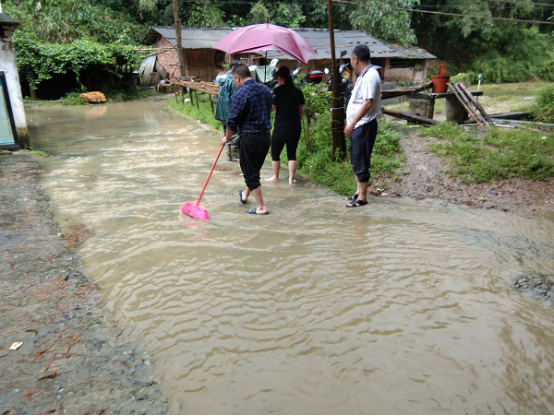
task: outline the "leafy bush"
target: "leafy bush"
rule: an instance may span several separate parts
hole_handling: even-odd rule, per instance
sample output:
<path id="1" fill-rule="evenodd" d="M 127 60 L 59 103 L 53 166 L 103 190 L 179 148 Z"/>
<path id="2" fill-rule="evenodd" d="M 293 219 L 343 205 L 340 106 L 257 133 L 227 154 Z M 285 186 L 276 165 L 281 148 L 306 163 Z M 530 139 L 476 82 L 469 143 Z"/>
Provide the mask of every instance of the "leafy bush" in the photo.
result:
<path id="1" fill-rule="evenodd" d="M 63 105 L 83 105 L 83 99 L 78 95 L 81 93 L 76 92 L 72 92 L 67 94 L 59 100 L 61 101 Z"/>
<path id="2" fill-rule="evenodd" d="M 472 83 L 477 83 L 478 79 L 478 75 L 471 72 L 467 73 L 459 73 L 454 76 L 450 76 L 450 82 L 460 83 L 464 83 L 465 85 L 469 87 Z"/>
<path id="3" fill-rule="evenodd" d="M 550 87 L 540 92 L 536 102 L 531 108 L 532 115 L 535 120 L 548 123 L 554 123 L 554 87 Z"/>
<path id="4" fill-rule="evenodd" d="M 554 50 L 552 46 L 552 37 L 547 34 L 540 33 L 535 26 L 522 31 L 521 35 L 516 42 L 506 40 L 506 44 L 500 44 L 495 47 L 491 47 L 480 59 L 476 59 L 470 66 L 473 73 L 482 73 L 484 82 L 490 83 L 515 82 L 523 82 L 537 78 L 547 81 L 554 81 Z"/>

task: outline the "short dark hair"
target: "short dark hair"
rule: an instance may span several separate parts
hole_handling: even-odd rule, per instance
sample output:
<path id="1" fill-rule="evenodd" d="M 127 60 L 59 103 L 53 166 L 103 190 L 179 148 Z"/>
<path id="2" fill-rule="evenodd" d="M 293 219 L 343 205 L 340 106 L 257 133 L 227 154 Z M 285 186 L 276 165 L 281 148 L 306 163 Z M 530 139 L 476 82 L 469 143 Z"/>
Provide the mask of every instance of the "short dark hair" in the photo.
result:
<path id="1" fill-rule="evenodd" d="M 361 44 L 359 45 L 358 45 L 353 49 L 352 54 L 356 56 L 361 62 L 369 62 L 370 60 L 370 51 L 367 45 L 365 44 Z"/>
<path id="2" fill-rule="evenodd" d="M 287 66 L 281 66 L 276 72 L 275 74 L 275 78 L 280 77 L 286 82 L 284 83 L 292 83 L 292 79 L 291 75 L 290 70 Z"/>
<path id="3" fill-rule="evenodd" d="M 242 79 L 248 78 L 252 77 L 249 69 L 246 65 L 242 64 L 240 64 L 233 68 L 232 73 L 232 74 L 237 76 Z"/>
<path id="4" fill-rule="evenodd" d="M 230 70 L 232 70 L 237 66 L 241 64 L 242 63 L 238 60 L 232 60 L 229 65 Z"/>

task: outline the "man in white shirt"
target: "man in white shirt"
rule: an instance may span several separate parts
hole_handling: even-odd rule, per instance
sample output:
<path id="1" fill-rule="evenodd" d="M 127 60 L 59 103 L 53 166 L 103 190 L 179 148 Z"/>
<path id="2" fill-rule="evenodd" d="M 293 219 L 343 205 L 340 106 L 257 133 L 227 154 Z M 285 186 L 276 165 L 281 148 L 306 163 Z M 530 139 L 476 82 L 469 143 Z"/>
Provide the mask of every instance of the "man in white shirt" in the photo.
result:
<path id="1" fill-rule="evenodd" d="M 357 178 L 357 192 L 348 198 L 351 202 L 345 205 L 350 208 L 360 207 L 367 204 L 368 183 L 370 176 L 370 160 L 377 134 L 377 118 L 381 113 L 381 80 L 378 71 L 371 65 L 368 45 L 356 45 L 350 57 L 350 63 L 352 67 L 359 75 L 348 103 L 346 114 L 347 124 L 344 130 L 345 135 L 350 136 L 349 149 L 352 169 Z"/>

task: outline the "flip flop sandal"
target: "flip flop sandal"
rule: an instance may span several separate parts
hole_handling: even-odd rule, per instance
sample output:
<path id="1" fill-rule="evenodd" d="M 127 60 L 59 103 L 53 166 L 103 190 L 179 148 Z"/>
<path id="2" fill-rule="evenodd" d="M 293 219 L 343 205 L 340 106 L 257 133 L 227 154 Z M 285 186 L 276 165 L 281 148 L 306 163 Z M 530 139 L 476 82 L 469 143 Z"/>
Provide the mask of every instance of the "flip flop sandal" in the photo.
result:
<path id="1" fill-rule="evenodd" d="M 240 201 L 242 204 L 246 204 L 248 202 L 244 200 L 243 201 L 243 196 L 242 198 L 243 192 L 241 191 L 243 190 L 239 191 L 239 197 Z"/>
<path id="2" fill-rule="evenodd" d="M 260 213 L 256 212 L 256 208 L 253 208 L 249 210 L 246 212 L 250 214 L 261 215 L 269 215 L 269 211 L 265 213 Z"/>
<path id="3" fill-rule="evenodd" d="M 346 200 L 353 201 L 357 200 L 359 195 L 357 194 L 353 194 L 344 198 Z"/>
<path id="4" fill-rule="evenodd" d="M 354 208 L 366 205 L 369 202 L 361 200 L 358 199 L 345 206 L 348 208 Z"/>

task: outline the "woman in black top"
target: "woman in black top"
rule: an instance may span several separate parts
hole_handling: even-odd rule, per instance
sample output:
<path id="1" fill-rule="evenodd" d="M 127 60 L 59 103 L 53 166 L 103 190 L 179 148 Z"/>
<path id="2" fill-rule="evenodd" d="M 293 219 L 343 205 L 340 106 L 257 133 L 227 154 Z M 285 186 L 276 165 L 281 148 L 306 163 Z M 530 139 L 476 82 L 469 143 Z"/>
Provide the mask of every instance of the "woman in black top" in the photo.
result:
<path id="1" fill-rule="evenodd" d="M 276 73 L 276 78 L 279 85 L 273 90 L 273 103 L 272 110 L 276 110 L 275 120 L 273 133 L 271 141 L 271 150 L 273 174 L 272 178 L 267 178 L 266 181 L 279 181 L 280 161 L 280 154 L 286 144 L 289 172 L 289 184 L 293 185 L 297 166 L 296 157 L 296 152 L 301 133 L 301 119 L 303 114 L 304 102 L 304 96 L 300 88 L 294 86 L 288 67 L 282 66 Z"/>

